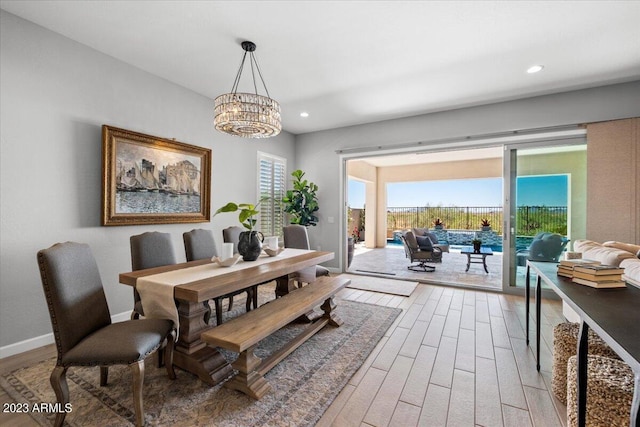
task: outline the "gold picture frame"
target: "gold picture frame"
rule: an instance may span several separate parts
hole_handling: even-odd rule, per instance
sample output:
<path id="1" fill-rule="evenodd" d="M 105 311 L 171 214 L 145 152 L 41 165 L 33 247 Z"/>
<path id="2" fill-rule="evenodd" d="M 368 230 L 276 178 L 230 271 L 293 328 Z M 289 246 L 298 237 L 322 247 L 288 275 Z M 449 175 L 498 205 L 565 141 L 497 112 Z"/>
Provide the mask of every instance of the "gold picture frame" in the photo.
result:
<path id="1" fill-rule="evenodd" d="M 102 215 L 101 222 L 103 226 L 157 224 L 210 222 L 211 150 L 168 139 L 143 134 L 106 125 L 102 125 Z"/>

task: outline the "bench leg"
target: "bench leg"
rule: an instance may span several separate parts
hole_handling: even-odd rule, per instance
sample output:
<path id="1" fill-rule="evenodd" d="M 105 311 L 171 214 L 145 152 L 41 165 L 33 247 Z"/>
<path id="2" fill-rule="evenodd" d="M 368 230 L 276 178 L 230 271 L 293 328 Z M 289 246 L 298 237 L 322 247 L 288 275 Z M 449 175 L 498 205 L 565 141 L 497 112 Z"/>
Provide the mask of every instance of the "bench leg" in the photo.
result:
<path id="1" fill-rule="evenodd" d="M 328 298 L 322 305 L 321 308 L 324 312 L 323 317 L 328 319 L 328 323 L 332 326 L 339 327 L 344 323 L 342 319 L 334 312 L 336 305 L 332 298 Z"/>
<path id="2" fill-rule="evenodd" d="M 232 365 L 233 368 L 239 371 L 238 374 L 224 384 L 225 387 L 240 391 L 257 400 L 261 399 L 264 395 L 270 391 L 271 387 L 264 377 L 257 372 L 257 369 L 263 361 L 254 354 L 255 345 L 239 354 L 238 358 Z"/>

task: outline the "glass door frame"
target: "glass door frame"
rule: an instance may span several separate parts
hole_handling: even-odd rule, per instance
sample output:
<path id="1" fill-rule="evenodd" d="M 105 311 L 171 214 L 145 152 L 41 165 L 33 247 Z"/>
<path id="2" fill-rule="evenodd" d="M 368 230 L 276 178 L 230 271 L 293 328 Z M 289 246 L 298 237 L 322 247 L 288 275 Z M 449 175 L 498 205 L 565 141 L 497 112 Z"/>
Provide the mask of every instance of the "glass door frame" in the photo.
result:
<path id="1" fill-rule="evenodd" d="M 340 182 L 338 196 L 340 201 L 341 213 L 338 218 L 340 236 L 346 236 L 347 226 L 345 219 L 348 205 L 346 198 L 348 193 L 347 186 L 347 161 L 360 158 L 409 153 L 423 153 L 482 148 L 499 146 L 503 146 L 503 230 L 510 230 L 511 224 L 510 216 L 512 210 L 510 206 L 511 176 L 511 167 L 515 159 L 511 159 L 509 154 L 514 150 L 521 149 L 563 145 L 581 145 L 586 143 L 586 128 L 579 125 L 568 125 L 555 127 L 508 132 L 498 135 L 480 135 L 472 137 L 435 141 L 421 141 L 417 143 L 335 150 L 339 166 Z M 524 288 L 520 288 L 510 285 L 509 263 L 512 255 L 503 249 L 502 292 L 507 293 L 524 295 Z M 347 242 L 345 237 L 339 247 L 337 256 L 340 261 L 338 269 L 342 272 L 346 272 L 347 258 Z M 512 238 L 503 231 L 503 248 L 508 248 Z M 543 296 L 555 296 L 554 292 L 548 293 L 543 289 Z"/>
<path id="2" fill-rule="evenodd" d="M 503 239 L 503 260 L 502 289 L 504 293 L 517 294 L 524 294 L 524 287 L 511 286 L 511 269 L 515 267 L 516 262 L 514 249 L 515 245 L 516 215 L 517 209 L 515 205 L 517 169 L 517 154 L 519 150 L 577 145 L 586 145 L 586 128 L 581 132 L 574 132 L 570 135 L 548 139 L 543 138 L 538 141 L 505 144 L 503 156 Z M 543 288 L 542 293 L 543 297 L 557 298 L 554 292 Z"/>

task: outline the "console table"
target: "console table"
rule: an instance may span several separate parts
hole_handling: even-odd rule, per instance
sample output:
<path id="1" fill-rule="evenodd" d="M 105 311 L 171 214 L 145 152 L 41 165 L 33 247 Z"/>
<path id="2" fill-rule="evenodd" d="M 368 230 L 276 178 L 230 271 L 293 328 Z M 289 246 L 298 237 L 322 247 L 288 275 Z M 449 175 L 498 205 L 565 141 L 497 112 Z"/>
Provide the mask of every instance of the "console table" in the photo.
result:
<path id="1" fill-rule="evenodd" d="M 634 373 L 634 391 L 629 426 L 640 427 L 640 289 L 628 284 L 626 288 L 610 289 L 597 289 L 573 283 L 570 279 L 557 275 L 557 263 L 527 261 L 526 284 L 526 339 L 529 344 L 529 317 L 530 273 L 532 269 L 537 275 L 535 291 L 536 311 L 536 349 L 537 369 L 540 370 L 540 329 L 541 301 L 541 283 L 545 283 L 553 290 L 579 315 L 581 320 L 577 353 L 577 376 L 578 425 L 582 427 L 586 425 L 588 329 L 591 328 L 630 366 Z"/>

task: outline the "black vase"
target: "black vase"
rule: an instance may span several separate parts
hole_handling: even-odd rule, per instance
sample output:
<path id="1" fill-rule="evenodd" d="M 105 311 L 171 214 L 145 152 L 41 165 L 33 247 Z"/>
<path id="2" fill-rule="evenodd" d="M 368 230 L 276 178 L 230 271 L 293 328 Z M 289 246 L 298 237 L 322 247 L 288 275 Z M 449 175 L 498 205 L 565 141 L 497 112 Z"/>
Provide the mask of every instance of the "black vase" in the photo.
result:
<path id="1" fill-rule="evenodd" d="M 481 243 L 477 242 L 473 242 L 473 246 L 475 254 L 476 253 L 480 253 Z"/>
<path id="2" fill-rule="evenodd" d="M 253 261 L 257 259 L 261 253 L 262 249 L 262 244 L 264 237 L 262 233 L 257 231 L 244 231 L 240 233 L 238 247 L 238 253 L 242 256 L 244 261 Z"/>

